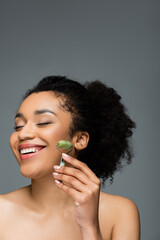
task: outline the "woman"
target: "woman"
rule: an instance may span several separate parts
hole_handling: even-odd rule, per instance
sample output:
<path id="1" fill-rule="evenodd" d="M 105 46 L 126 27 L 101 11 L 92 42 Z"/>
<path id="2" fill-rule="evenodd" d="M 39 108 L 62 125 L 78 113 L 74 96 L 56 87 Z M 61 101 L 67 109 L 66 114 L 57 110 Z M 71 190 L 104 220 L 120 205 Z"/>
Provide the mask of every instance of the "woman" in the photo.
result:
<path id="1" fill-rule="evenodd" d="M 130 200 L 126 198 L 105 193 L 100 191 L 101 179 L 104 181 L 109 178 L 112 182 L 114 172 L 122 167 L 122 159 L 131 162 L 132 154 L 129 144 L 129 138 L 132 134 L 132 129 L 136 126 L 125 112 L 125 108 L 120 101 L 121 97 L 113 89 L 106 86 L 98 81 L 82 85 L 75 81 L 59 76 L 52 76 L 42 79 L 33 89 L 28 90 L 15 116 L 15 130 L 10 138 L 10 146 L 20 166 L 21 173 L 23 176 L 31 179 L 31 185 L 22 188 L 0 196 L 0 240 L 33 240 L 49 240 L 53 239 L 60 240 L 64 239 L 75 240 L 138 240 L 140 233 L 139 213 L 135 204 Z M 59 166 L 61 155 L 56 148 L 56 143 L 61 140 L 67 140 L 72 143 L 73 149 L 71 153 L 62 155 L 65 162 L 65 166 Z"/>

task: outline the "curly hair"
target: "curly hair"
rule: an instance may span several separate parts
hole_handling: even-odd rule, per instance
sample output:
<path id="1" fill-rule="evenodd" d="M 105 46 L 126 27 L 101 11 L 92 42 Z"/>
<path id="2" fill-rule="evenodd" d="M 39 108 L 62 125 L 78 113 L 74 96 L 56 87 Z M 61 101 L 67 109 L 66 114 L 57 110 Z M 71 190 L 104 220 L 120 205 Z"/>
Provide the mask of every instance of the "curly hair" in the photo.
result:
<path id="1" fill-rule="evenodd" d="M 79 152 L 78 159 L 86 163 L 97 176 L 103 180 L 103 184 L 108 177 L 111 184 L 113 181 L 113 176 L 116 171 L 122 169 L 125 160 L 127 164 L 131 163 L 133 153 L 130 142 L 130 138 L 133 133 L 133 128 L 135 128 L 135 123 L 130 118 L 126 112 L 126 108 L 121 102 L 121 96 L 112 88 L 107 86 L 98 80 L 82 84 L 76 81 L 69 79 L 64 76 L 49 76 L 44 78 L 35 86 L 27 91 L 23 99 L 24 99 L 33 93 L 45 91 L 53 91 L 56 96 L 60 99 L 60 106 L 71 113 L 72 119 L 72 123 L 70 126 L 70 135 L 73 136 L 76 131 L 87 131 L 90 137 L 88 145 L 85 149 Z"/>

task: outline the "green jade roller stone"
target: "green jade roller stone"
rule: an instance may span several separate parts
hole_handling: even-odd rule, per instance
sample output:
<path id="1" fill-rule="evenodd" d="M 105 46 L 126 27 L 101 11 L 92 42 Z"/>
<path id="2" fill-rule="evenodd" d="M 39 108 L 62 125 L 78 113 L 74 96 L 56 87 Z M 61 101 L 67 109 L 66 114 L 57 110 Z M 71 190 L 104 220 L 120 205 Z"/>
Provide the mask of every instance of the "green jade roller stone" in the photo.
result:
<path id="1" fill-rule="evenodd" d="M 57 143 L 57 147 L 64 150 L 71 149 L 73 146 L 71 142 L 66 140 L 62 140 Z M 60 166 L 65 166 L 65 163 L 62 157 L 61 159 Z"/>
<path id="2" fill-rule="evenodd" d="M 64 150 L 66 150 L 72 148 L 72 146 L 73 146 L 71 142 L 66 140 L 62 140 L 58 142 L 57 145 L 58 147 Z"/>

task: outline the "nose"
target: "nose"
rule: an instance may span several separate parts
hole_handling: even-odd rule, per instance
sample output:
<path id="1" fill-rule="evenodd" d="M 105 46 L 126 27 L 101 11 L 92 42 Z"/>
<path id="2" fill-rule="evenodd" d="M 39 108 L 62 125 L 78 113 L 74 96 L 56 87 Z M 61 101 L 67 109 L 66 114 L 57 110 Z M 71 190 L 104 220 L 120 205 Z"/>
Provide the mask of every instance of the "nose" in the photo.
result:
<path id="1" fill-rule="evenodd" d="M 26 140 L 32 139 L 35 138 L 35 133 L 33 127 L 31 123 L 26 123 L 19 132 L 18 136 L 19 140 L 23 141 Z"/>

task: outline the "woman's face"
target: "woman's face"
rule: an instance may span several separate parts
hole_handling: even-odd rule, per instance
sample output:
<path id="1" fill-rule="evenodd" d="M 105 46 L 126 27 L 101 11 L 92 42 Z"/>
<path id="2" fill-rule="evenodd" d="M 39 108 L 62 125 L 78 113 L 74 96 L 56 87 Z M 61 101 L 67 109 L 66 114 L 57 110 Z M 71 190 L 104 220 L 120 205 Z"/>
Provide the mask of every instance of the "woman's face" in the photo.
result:
<path id="1" fill-rule="evenodd" d="M 22 175 L 26 177 L 34 179 L 43 177 L 48 175 L 53 172 L 53 165 L 59 164 L 61 155 L 56 148 L 57 142 L 64 139 L 67 140 L 72 141 L 72 140 L 69 134 L 69 128 L 71 121 L 71 114 L 60 107 L 58 99 L 53 92 L 47 91 L 45 92 L 33 93 L 24 100 L 20 106 L 16 115 L 15 120 L 15 125 L 16 129 L 10 138 L 10 145 L 13 152 L 20 166 Z"/>

